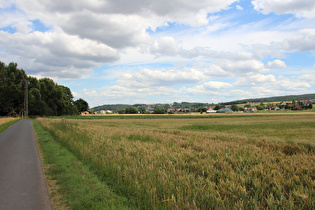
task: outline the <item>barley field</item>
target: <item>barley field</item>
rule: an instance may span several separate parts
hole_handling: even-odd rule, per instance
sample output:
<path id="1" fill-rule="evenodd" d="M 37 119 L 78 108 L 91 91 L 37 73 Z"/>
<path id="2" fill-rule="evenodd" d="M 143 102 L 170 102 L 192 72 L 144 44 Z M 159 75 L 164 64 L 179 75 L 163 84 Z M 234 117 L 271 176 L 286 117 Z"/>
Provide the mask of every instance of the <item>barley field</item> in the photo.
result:
<path id="1" fill-rule="evenodd" d="M 0 117 L 0 126 L 7 123 L 17 119 L 18 118 L 8 117 Z"/>
<path id="2" fill-rule="evenodd" d="M 243 117 L 205 118 L 197 119 L 193 118 L 177 119 L 110 119 L 55 119 L 41 118 L 37 119 L 45 129 L 51 131 L 59 143 L 67 148 L 72 152 L 83 162 L 89 165 L 100 178 L 118 192 L 127 197 L 137 208 L 146 209 L 208 209 L 212 208 L 227 209 L 266 209 L 315 209 L 315 114 L 309 115 L 272 115 Z"/>

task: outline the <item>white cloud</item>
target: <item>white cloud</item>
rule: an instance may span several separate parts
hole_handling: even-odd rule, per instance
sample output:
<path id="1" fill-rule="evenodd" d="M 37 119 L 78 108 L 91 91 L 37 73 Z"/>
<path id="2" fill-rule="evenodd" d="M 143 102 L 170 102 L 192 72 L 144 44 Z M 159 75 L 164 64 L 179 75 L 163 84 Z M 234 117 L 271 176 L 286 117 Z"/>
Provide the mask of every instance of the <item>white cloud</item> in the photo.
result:
<path id="1" fill-rule="evenodd" d="M 219 61 L 218 64 L 226 71 L 234 73 L 234 74 L 247 75 L 254 73 L 264 73 L 269 71 L 269 69 L 265 67 L 263 63 L 260 61 L 252 59 L 253 60 L 244 60 L 236 61 L 224 59 L 224 60 Z"/>
<path id="2" fill-rule="evenodd" d="M 252 86 L 254 87 L 250 88 L 258 94 L 265 95 L 279 95 L 298 94 L 302 94 L 306 92 L 309 87 L 310 89 L 311 85 L 310 84 L 304 81 L 292 81 L 286 78 L 283 78 L 285 79 L 275 81 L 272 83 L 264 83 L 263 85 L 257 86 Z"/>
<path id="3" fill-rule="evenodd" d="M 296 82 L 298 81 L 293 82 L 289 80 L 285 79 L 285 80 L 278 81 L 275 86 L 279 89 L 281 90 L 292 91 L 294 90 L 299 91 L 305 91 L 306 89 L 311 87 L 311 85 L 306 82 Z"/>
<path id="4" fill-rule="evenodd" d="M 232 3 L 237 0 L 218 1 L 220 0 L 199 0 L 192 3 L 187 0 L 180 0 L 170 1 L 164 0 L 160 1 L 148 0 L 144 2 L 140 0 L 127 1 L 119 0 L 114 1 L 106 0 L 101 1 L 97 0 L 78 0 L 74 2 L 57 0 L 46 0 L 42 1 L 36 0 L 16 0 L 14 4 L 34 19 L 37 18 L 50 25 L 54 25 L 63 29 L 66 33 L 75 34 L 82 38 L 86 38 L 102 42 L 107 45 L 117 48 L 122 48 L 137 45 L 147 41 L 148 37 L 146 30 L 150 28 L 154 30 L 168 22 L 176 22 L 180 24 L 187 24 L 193 26 L 207 25 L 213 18 L 207 15 L 212 12 L 217 12 L 228 7 Z"/>
<path id="5" fill-rule="evenodd" d="M 58 25 L 67 33 L 80 36 L 79 37 L 97 41 L 105 44 L 114 48 L 119 48 L 134 47 L 146 43 L 150 42 L 149 36 L 146 32 L 147 24 L 147 20 L 143 17 L 136 15 L 108 14 L 101 14 L 95 13 L 88 11 L 81 11 L 79 12 L 72 12 L 74 13 L 60 15 L 60 17 L 58 21 Z"/>
<path id="6" fill-rule="evenodd" d="M 76 96 L 83 96 L 95 101 L 105 98 L 111 103 L 118 102 L 132 103 L 156 100 L 163 97 L 171 100 L 198 99 L 209 100 L 210 96 L 222 101 L 256 95 L 274 95 L 278 93 L 306 91 L 314 82 L 314 75 L 308 70 L 294 81 L 288 79 L 288 70 L 281 77 L 268 74 L 269 68 L 287 68 L 283 60 L 288 52 L 298 52 L 315 51 L 315 39 L 314 20 L 306 18 L 314 18 L 314 3 L 308 0 L 294 1 L 266 0 L 252 0 L 255 9 L 263 13 L 293 14 L 299 17 L 307 17 L 298 20 L 294 18 L 284 20 L 273 15 L 267 16 L 258 21 L 252 20 L 250 15 L 238 4 L 239 0 L 199 0 L 192 2 L 188 0 L 149 0 L 145 1 L 139 0 L 79 0 L 73 1 L 51 0 L 0 0 L 1 13 L 0 18 L 0 28 L 6 27 L 15 33 L 0 31 L 0 57 L 6 61 L 15 61 L 31 75 L 63 79 L 89 78 L 92 72 L 104 80 L 104 88 L 86 88 L 81 91 L 76 89 Z M 34 19 L 49 27 L 49 32 L 41 32 L 35 31 Z M 231 5 L 240 11 L 219 12 L 222 10 L 230 9 Z M 271 61 L 266 65 L 262 62 L 266 58 Z M 244 21 L 240 17 L 245 18 L 250 21 Z M 292 74 L 292 67 L 288 66 Z"/>
<path id="7" fill-rule="evenodd" d="M 151 48 L 151 53 L 158 55 L 167 55 L 174 56 L 178 55 L 180 49 L 179 48 L 174 38 L 169 36 L 165 36 L 160 38 L 159 42 L 155 40 L 152 47 Z"/>
<path id="8" fill-rule="evenodd" d="M 313 28 L 311 29 L 306 29 L 302 30 L 295 36 L 291 38 L 284 41 L 284 44 L 283 49 L 290 51 L 298 51 L 302 52 L 307 51 L 315 51 L 315 29 Z"/>
<path id="9" fill-rule="evenodd" d="M 255 9 L 262 12 L 262 13 L 267 14 L 273 12 L 277 14 L 293 14 L 297 16 L 298 17 L 315 18 L 315 3 L 314 1 L 306 0 L 259 0 L 253 0 L 252 3 L 254 5 L 254 9 Z"/>
<path id="10" fill-rule="evenodd" d="M 236 5 L 236 9 L 239 10 L 244 10 L 244 8 L 239 5 Z"/>
<path id="11" fill-rule="evenodd" d="M 119 58 L 117 51 L 105 45 L 86 39 L 81 39 L 76 36 L 72 36 L 61 32 L 57 33 L 49 32 L 44 33 L 40 32 L 34 32 L 26 35 L 20 33 L 10 34 L 6 32 L 0 31 L 0 45 L 6 49 L 6 53 L 15 55 L 19 57 L 23 57 L 22 64 L 23 69 L 27 69 L 30 74 L 37 75 L 48 76 L 58 78 L 79 78 L 91 71 L 91 67 L 97 66 L 101 63 L 114 61 Z"/>
<path id="12" fill-rule="evenodd" d="M 192 59 L 203 58 L 213 62 L 212 69 L 216 69 L 219 72 L 224 73 L 228 72 L 234 74 L 248 74 L 254 72 L 256 73 L 261 72 L 259 73 L 270 71 L 264 65 L 261 61 L 255 59 L 252 53 L 246 52 L 227 52 L 217 51 L 210 49 L 206 47 L 196 47 L 192 49 L 188 50 L 184 49 L 178 45 L 173 37 L 162 37 L 159 42 L 155 41 L 153 45 L 151 46 L 150 51 L 152 53 L 159 56 L 179 56 L 186 59 Z"/>
<path id="13" fill-rule="evenodd" d="M 206 88 L 204 89 L 215 89 L 217 90 L 230 88 L 233 86 L 230 84 L 225 82 L 215 81 L 208 81 L 210 82 L 206 82 L 202 85 Z"/>
<path id="14" fill-rule="evenodd" d="M 157 86 L 171 86 L 187 84 L 195 83 L 199 83 L 203 81 L 208 78 L 204 73 L 198 70 L 189 68 L 185 68 L 183 69 L 172 69 L 168 70 L 164 69 L 160 70 L 152 70 L 146 69 L 139 71 L 122 75 L 122 77 L 117 81 L 121 86 L 130 87 L 137 87 L 139 88 Z"/>
<path id="15" fill-rule="evenodd" d="M 256 75 L 252 75 L 245 77 L 241 77 L 236 81 L 234 85 L 240 87 L 246 87 L 261 86 L 270 84 L 274 84 L 276 81 L 276 79 L 274 75 L 268 75 L 254 74 Z"/>
<path id="16" fill-rule="evenodd" d="M 221 0 L 200 0 L 196 1 L 192 4 L 189 0 L 176 0 L 172 1 L 164 0 L 159 1 L 149 0 L 146 1 L 136 0 L 129 1 L 119 0 L 114 1 L 106 0 L 101 1 L 97 0 L 78 0 L 74 2 L 57 0 L 46 0 L 45 2 L 41 2 L 46 11 L 49 11 L 53 13 L 69 13 L 75 11 L 87 10 L 96 14 L 100 13 L 113 14 L 124 14 L 128 15 L 133 14 L 138 14 L 149 19 L 153 17 L 161 17 L 168 21 L 174 21 L 186 24 L 195 25 L 206 24 L 208 23 L 207 14 L 213 12 L 217 12 L 228 7 L 232 3 L 236 0 L 219 1 Z M 27 9 L 31 10 L 33 9 L 29 8 Z"/>
<path id="17" fill-rule="evenodd" d="M 205 25 L 214 20 L 212 16 L 207 15 L 212 12 L 218 12 L 237 0 L 222 1 L 218 0 L 199 0 L 193 3 L 187 0 L 168 1 L 164 0 L 158 2 L 151 0 L 144 2 L 139 0 L 125 1 L 119 0 L 115 1 L 105 0 L 78 0 L 74 2 L 57 0 L 25 0 L 5 1 L 1 0 L 1 7 L 7 9 L 5 13 L 0 15 L 0 27 L 12 26 L 18 30 L 16 34 L 4 34 L 0 39 L 2 50 L 11 55 L 23 57 L 27 65 L 23 67 L 28 69 L 32 74 L 44 74 L 48 76 L 50 71 L 55 77 L 63 77 L 62 74 L 66 73 L 65 77 L 77 78 L 88 72 L 93 68 L 105 63 L 116 61 L 123 49 L 143 47 L 153 41 L 146 29 L 156 30 L 157 27 L 163 26 L 169 22 L 173 22 L 195 26 Z M 156 43 L 155 53 L 170 54 L 176 53 L 176 44 L 169 35 L 160 39 L 160 43 Z M 51 33 L 32 32 L 32 26 L 30 20 L 39 20 L 45 25 L 51 26 Z M 19 33 L 30 33 L 23 38 Z M 14 10 L 9 9 L 10 5 L 14 5 Z M 76 69 L 73 73 L 66 69 Z"/>
<path id="18" fill-rule="evenodd" d="M 32 23 L 28 21 L 22 21 L 18 22 L 12 25 L 13 29 L 14 27 L 18 33 L 22 33 L 27 34 L 31 32 L 32 30 Z"/>
<path id="19" fill-rule="evenodd" d="M 225 77 L 232 76 L 232 74 L 231 73 L 224 70 L 219 66 L 214 64 L 209 64 L 205 65 L 206 69 L 204 71 L 206 75 L 220 77 Z"/>
<path id="20" fill-rule="evenodd" d="M 285 63 L 286 62 L 280 61 L 282 60 L 276 59 L 278 60 L 270 61 L 267 63 L 266 67 L 271 68 L 285 68 L 287 67 Z"/>
<path id="21" fill-rule="evenodd" d="M 315 51 L 315 29 L 304 29 L 298 31 L 293 35 L 281 41 L 272 42 L 268 44 L 256 44 L 252 46 L 253 51 L 253 55 L 259 59 L 266 57 L 286 58 L 285 52 L 298 52 Z"/>
<path id="22" fill-rule="evenodd" d="M 181 92 L 172 88 L 166 87 L 148 87 L 144 88 L 134 87 L 126 87 L 118 85 L 114 85 L 112 86 L 106 86 L 102 88 L 98 89 L 92 89 L 90 90 L 86 89 L 80 96 L 88 99 L 88 100 L 93 102 L 93 106 L 106 104 L 106 101 L 108 101 L 107 104 L 112 103 L 119 103 L 119 104 L 123 103 L 127 104 L 144 103 L 152 103 L 149 98 L 154 97 L 156 103 L 161 101 L 157 101 L 159 97 L 170 98 L 170 102 L 175 101 L 181 97 Z M 92 95 L 89 94 L 92 93 Z M 102 100 L 99 99 L 102 98 Z"/>
<path id="23" fill-rule="evenodd" d="M 305 82 L 306 83 L 315 85 L 315 74 L 307 74 L 299 76 L 297 80 L 301 82 Z"/>
<path id="24" fill-rule="evenodd" d="M 18 22 L 22 22 L 27 21 L 27 16 L 20 11 L 5 10 L 6 7 L 3 7 L 3 10 L 1 11 L 0 18 L 0 28 L 7 27 L 7 26 L 11 26 L 18 23 Z M 2 4 L 3 3 L 0 3 L 0 9 Z M 9 7 L 9 4 L 8 5 Z"/>

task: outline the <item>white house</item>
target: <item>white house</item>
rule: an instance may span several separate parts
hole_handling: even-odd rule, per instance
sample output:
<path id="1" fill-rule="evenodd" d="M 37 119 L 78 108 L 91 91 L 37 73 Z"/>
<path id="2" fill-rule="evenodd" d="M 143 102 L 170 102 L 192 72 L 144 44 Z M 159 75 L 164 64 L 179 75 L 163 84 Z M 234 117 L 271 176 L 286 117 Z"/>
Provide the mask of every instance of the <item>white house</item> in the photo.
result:
<path id="1" fill-rule="evenodd" d="M 216 113 L 216 110 L 214 110 L 211 108 L 210 108 L 205 112 L 208 114 L 212 113 Z"/>

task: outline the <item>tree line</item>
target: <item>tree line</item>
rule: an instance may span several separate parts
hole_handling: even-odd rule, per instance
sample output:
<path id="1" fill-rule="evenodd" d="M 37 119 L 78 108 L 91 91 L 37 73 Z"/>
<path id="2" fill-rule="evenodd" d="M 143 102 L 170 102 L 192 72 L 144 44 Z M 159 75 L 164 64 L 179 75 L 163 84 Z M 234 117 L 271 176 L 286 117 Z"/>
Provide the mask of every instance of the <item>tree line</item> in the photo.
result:
<path id="1" fill-rule="evenodd" d="M 313 99 L 315 98 L 315 94 L 305 94 L 301 95 L 295 95 L 279 96 L 264 98 L 247 99 L 239 100 L 229 102 L 219 103 L 223 105 L 238 104 L 243 104 L 248 102 L 253 103 L 261 103 L 261 102 L 265 103 L 270 102 L 270 103 L 278 101 L 290 101 L 297 100 L 297 101 Z"/>
<path id="2" fill-rule="evenodd" d="M 88 110 L 88 104 L 85 100 L 81 99 L 75 101 L 69 88 L 55 83 L 52 79 L 46 78 L 38 79 L 34 77 L 27 76 L 24 70 L 17 68 L 17 63 L 11 63 L 8 65 L 0 61 L 0 116 L 5 116 L 10 115 L 19 116 L 23 115 L 25 108 L 25 101 L 26 89 L 27 87 L 28 99 L 28 114 L 31 115 L 50 116 L 73 115 L 79 114 L 80 111 Z"/>

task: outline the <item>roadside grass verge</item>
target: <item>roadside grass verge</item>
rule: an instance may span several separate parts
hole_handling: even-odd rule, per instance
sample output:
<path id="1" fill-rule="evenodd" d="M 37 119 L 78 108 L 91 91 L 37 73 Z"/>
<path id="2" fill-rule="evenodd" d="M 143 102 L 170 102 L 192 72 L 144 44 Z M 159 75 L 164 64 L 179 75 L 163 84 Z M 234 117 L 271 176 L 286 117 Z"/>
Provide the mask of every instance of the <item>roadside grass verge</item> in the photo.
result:
<path id="1" fill-rule="evenodd" d="M 101 182 L 97 176 L 72 153 L 64 147 L 56 142 L 52 134 L 41 126 L 40 122 L 33 120 L 33 126 L 36 132 L 36 135 L 39 148 L 41 152 L 43 166 L 48 184 L 51 189 L 54 188 L 51 192 L 51 196 L 54 209 L 62 209 L 66 208 L 73 209 L 133 209 L 126 198 L 116 194 L 105 183 Z"/>
<path id="2" fill-rule="evenodd" d="M 8 119 L 4 120 L 5 119 L 4 117 L 2 123 L 1 120 L 3 119 L 0 119 L 0 133 L 1 133 L 11 126 L 12 125 L 19 121 L 21 119 L 10 118 L 12 119 L 6 118 Z"/>

